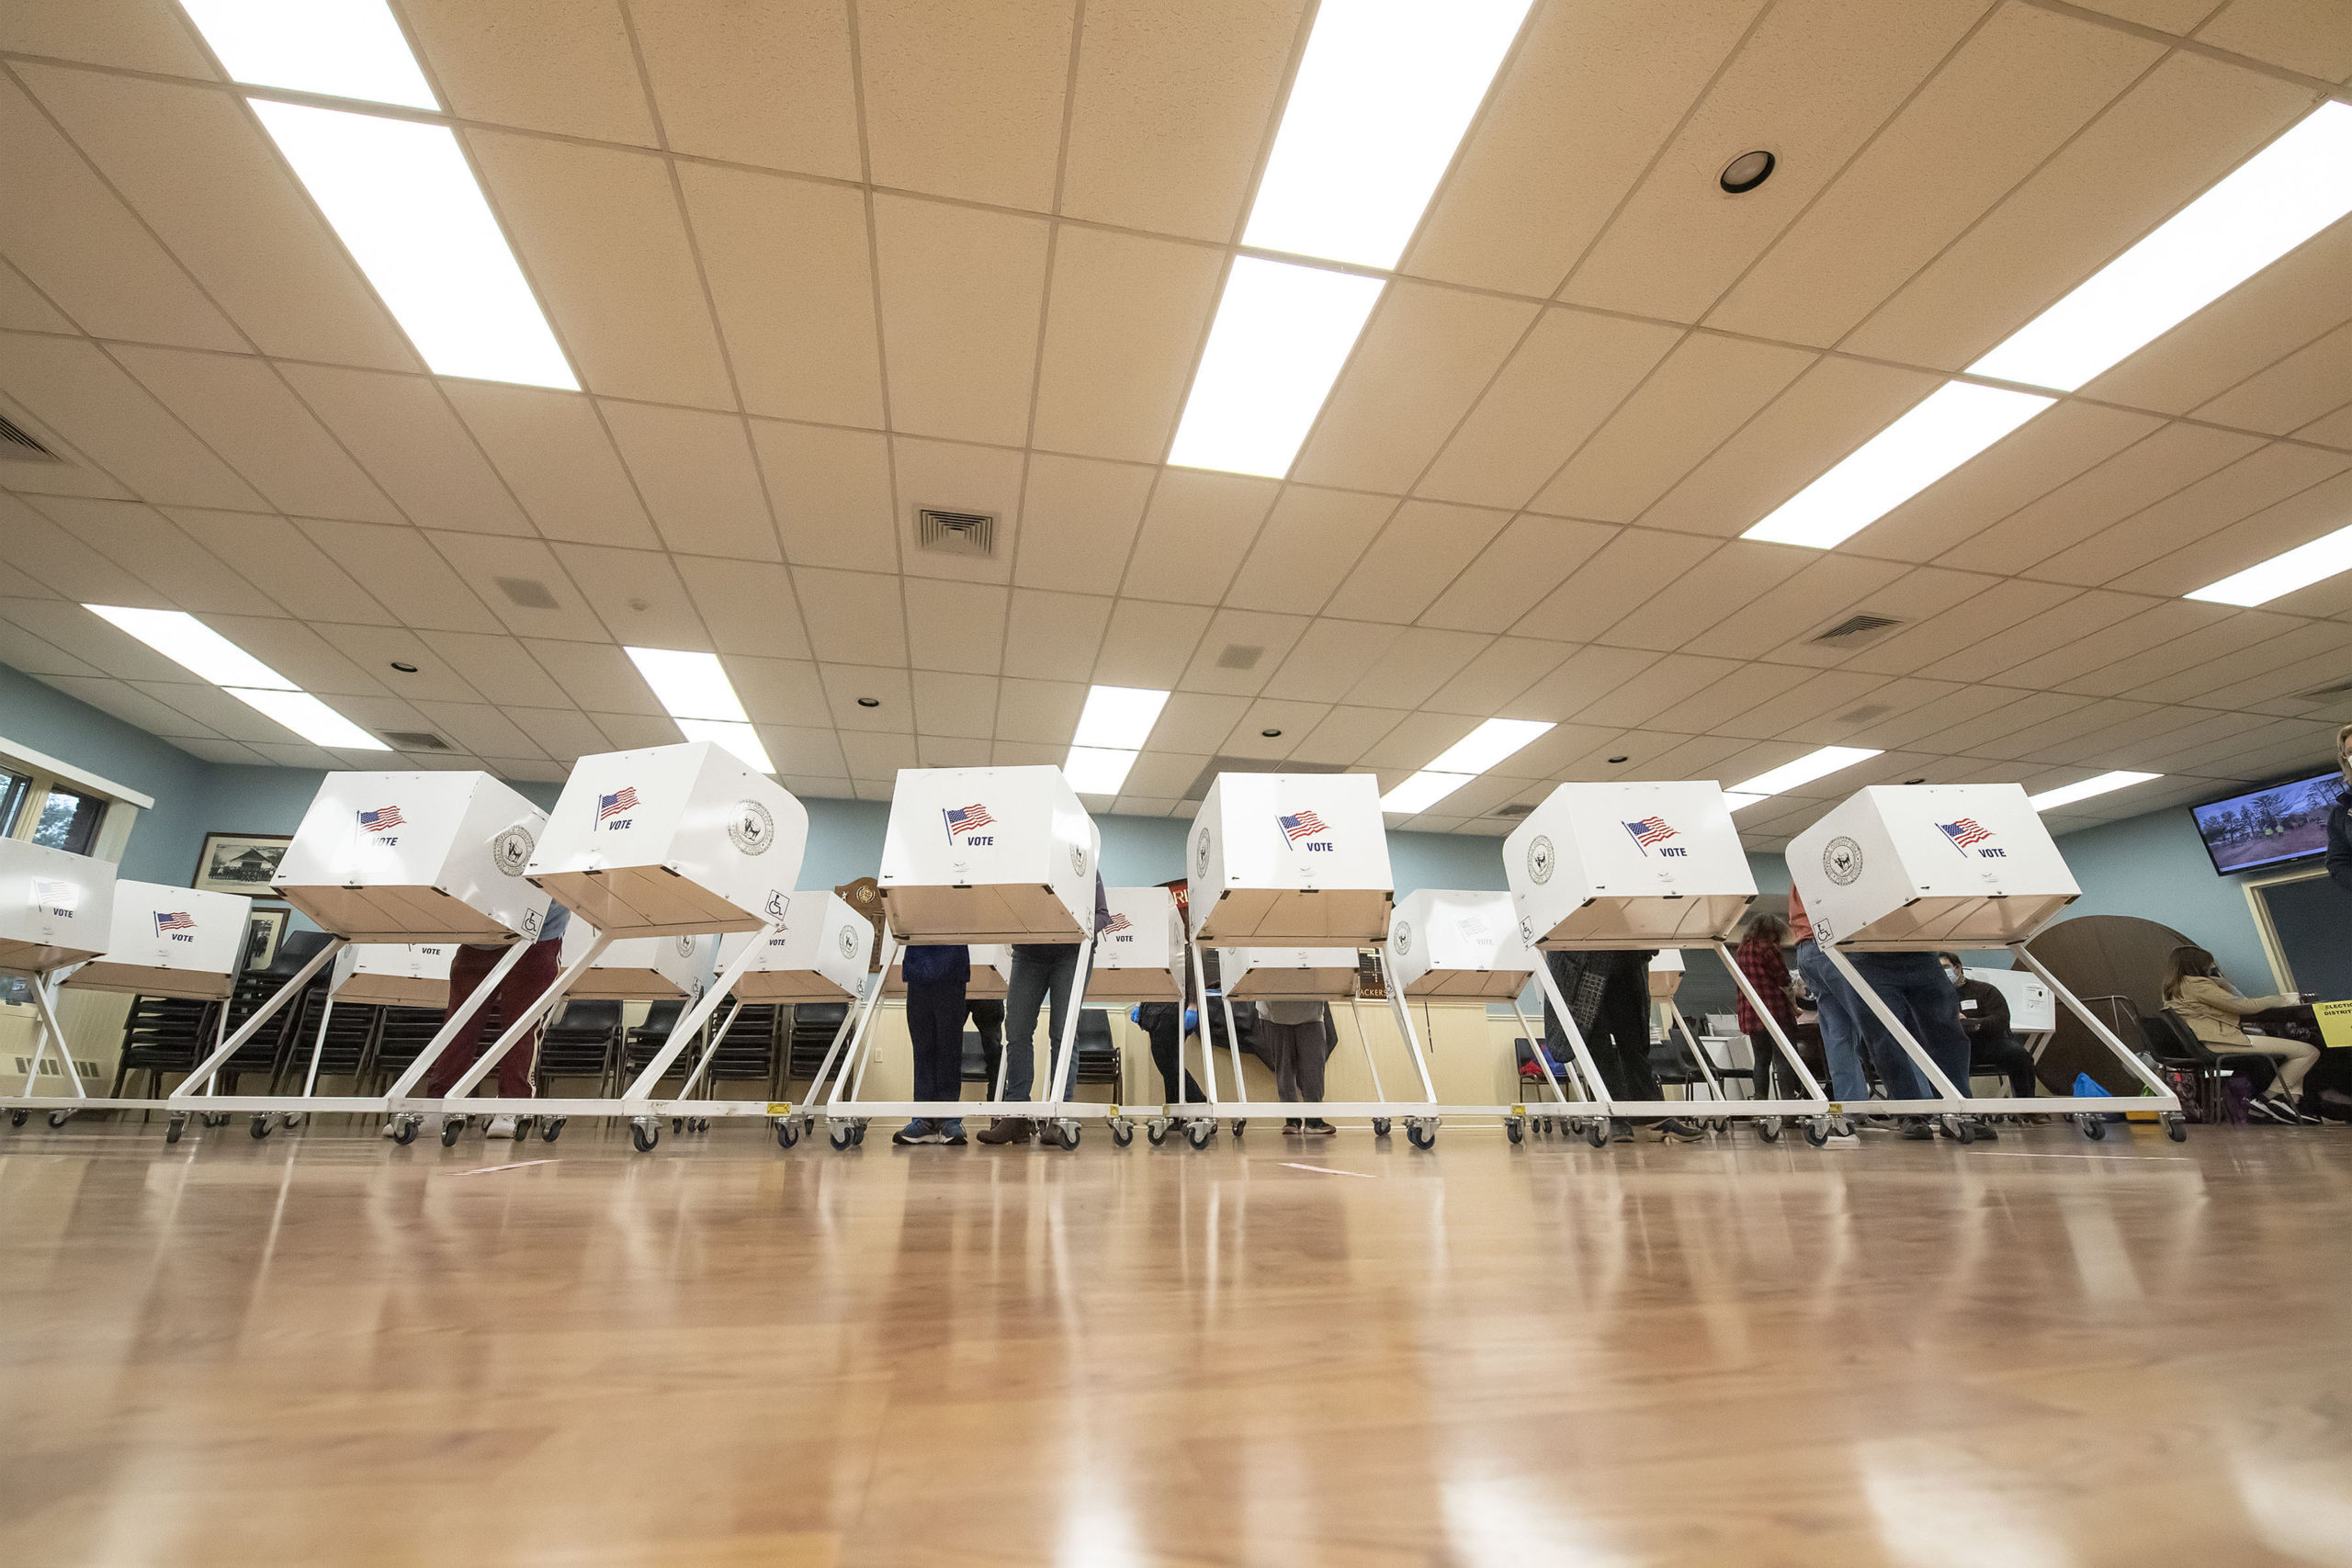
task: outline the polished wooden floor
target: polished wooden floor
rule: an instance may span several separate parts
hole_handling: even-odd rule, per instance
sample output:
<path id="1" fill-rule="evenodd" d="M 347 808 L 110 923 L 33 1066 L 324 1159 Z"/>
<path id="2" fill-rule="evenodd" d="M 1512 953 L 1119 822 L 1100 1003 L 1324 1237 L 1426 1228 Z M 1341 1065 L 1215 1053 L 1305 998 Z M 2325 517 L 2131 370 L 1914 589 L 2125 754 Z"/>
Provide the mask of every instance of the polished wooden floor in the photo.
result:
<path id="1" fill-rule="evenodd" d="M 1591 1149 L 1450 1126 L 1429 1155 L 1352 1133 L 1310 1147 L 1260 1128 L 1208 1148 L 942 1149 L 777 1150 L 749 1124 L 643 1156 L 580 1122 L 559 1143 L 395 1146 L 335 1129 L 252 1143 L 239 1123 L 168 1148 L 155 1129 L 35 1124 L 0 1142 L 0 1562 L 10 1564 L 1335 1564 L 1405 1568 L 1636 1563 L 2013 1565 L 2352 1563 L 2352 1133 L 2201 1129 L 2183 1146 L 2145 1130 L 2094 1145 L 2058 1127 L 1967 1150 L 1871 1139 L 1854 1151 L 1735 1142 Z"/>

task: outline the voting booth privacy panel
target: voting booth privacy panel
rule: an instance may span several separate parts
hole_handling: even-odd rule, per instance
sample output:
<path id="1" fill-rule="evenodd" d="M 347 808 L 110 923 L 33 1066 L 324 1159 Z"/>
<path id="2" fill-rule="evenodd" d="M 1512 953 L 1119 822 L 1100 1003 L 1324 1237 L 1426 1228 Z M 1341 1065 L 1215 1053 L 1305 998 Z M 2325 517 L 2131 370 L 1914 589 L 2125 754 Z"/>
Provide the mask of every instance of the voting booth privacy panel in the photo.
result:
<path id="1" fill-rule="evenodd" d="M 1009 994 L 1009 978 L 1012 966 L 1012 947 L 1008 944 L 968 944 L 969 973 L 966 987 L 967 1000 L 1001 999 Z M 882 995 L 893 998 L 905 997 L 908 988 L 903 968 L 903 947 L 886 974 Z"/>
<path id="2" fill-rule="evenodd" d="M 1516 911 L 1510 893 L 1421 889 L 1404 897 L 1396 905 L 1387 938 L 1391 971 L 1407 996 L 1476 998 L 1514 997 L 1523 987 L 1537 958 L 1519 933 Z"/>
<path id="3" fill-rule="evenodd" d="M 582 757 L 577 761 L 526 870 L 529 879 L 605 935 L 627 939 L 752 931 L 782 917 L 797 880 L 807 839 L 807 811 L 790 792 L 714 742 L 687 743 Z"/>
<path id="4" fill-rule="evenodd" d="M 1871 785 L 1858 792 L 1792 840 L 1785 856 L 1818 942 L 1851 951 L 2006 946 L 2032 936 L 2080 895 L 2078 886 L 2020 784 Z"/>
<path id="5" fill-rule="evenodd" d="M 1043 766 L 902 770 L 897 774 L 878 880 L 892 933 L 904 943 L 1076 943 L 1092 932 L 1100 833 L 1058 767 Z"/>
<path id="6" fill-rule="evenodd" d="M 407 944 L 352 944 L 336 954 L 330 985 L 330 992 L 338 1004 L 441 1009 L 447 1005 L 451 967 L 458 943 L 439 942 Z"/>
<path id="7" fill-rule="evenodd" d="M 565 993 L 570 998 L 583 1000 L 668 1000 L 702 994 L 715 970 L 716 936 L 678 935 L 616 939 L 605 944 Z M 598 932 L 577 919 L 567 925 L 560 945 L 560 964 L 567 969 L 587 956 L 596 943 Z"/>
<path id="8" fill-rule="evenodd" d="M 18 840 L 0 840 L 0 968 L 33 974 L 101 956 L 112 942 L 116 870 L 114 863 Z"/>
<path id="9" fill-rule="evenodd" d="M 1219 949 L 1220 974 L 1225 994 L 1233 1000 L 1345 998 L 1356 996 L 1361 970 L 1360 952 L 1353 948 L 1274 948 Z"/>
<path id="10" fill-rule="evenodd" d="M 730 987 L 735 998 L 749 1003 L 835 1002 L 858 997 L 867 976 L 875 937 L 872 922 L 831 891 L 800 891 L 786 896 L 783 924 L 762 932 L 730 932 L 718 941 L 718 965 L 729 967 L 748 945 L 757 948 Z"/>
<path id="11" fill-rule="evenodd" d="M 1213 947 L 1318 942 L 1383 942 L 1387 938 L 1394 885 L 1376 780 L 1372 774 L 1220 773 L 1200 806 L 1189 840 L 1189 918 L 1193 939 Z"/>
<path id="12" fill-rule="evenodd" d="M 62 982 L 66 987 L 177 998 L 210 1000 L 229 997 L 244 946 L 252 900 L 247 897 L 119 879 L 115 882 L 108 942 L 105 953 L 73 971 Z"/>
<path id="13" fill-rule="evenodd" d="M 1185 961 L 1182 922 L 1171 890 L 1164 887 L 1106 887 L 1105 897 L 1111 916 L 1110 923 L 1098 937 L 1086 992 L 1091 998 L 1106 1001 L 1173 1001 L 1182 995 L 1182 976 Z"/>
<path id="14" fill-rule="evenodd" d="M 1721 787 L 1712 781 L 1563 784 L 1532 812 L 1504 842 L 1506 873 L 1525 942 L 1544 949 L 1647 949 L 1720 941 L 1733 934 L 1758 893 Z"/>
<path id="15" fill-rule="evenodd" d="M 328 932 L 359 942 L 399 943 L 436 941 L 496 944 L 537 938 L 548 900 L 524 876 L 548 821 L 547 814 L 486 772 L 380 773 L 337 772 L 326 774 L 273 878 L 272 890 Z"/>

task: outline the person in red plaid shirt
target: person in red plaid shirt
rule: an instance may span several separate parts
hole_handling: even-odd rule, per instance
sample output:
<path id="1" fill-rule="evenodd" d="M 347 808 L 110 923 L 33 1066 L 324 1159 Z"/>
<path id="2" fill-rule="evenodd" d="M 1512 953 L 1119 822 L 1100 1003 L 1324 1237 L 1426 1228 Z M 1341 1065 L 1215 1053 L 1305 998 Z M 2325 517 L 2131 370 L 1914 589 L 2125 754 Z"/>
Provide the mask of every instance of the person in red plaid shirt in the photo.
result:
<path id="1" fill-rule="evenodd" d="M 1786 921 L 1768 912 L 1755 916 L 1734 953 L 1735 960 L 1784 1035 L 1795 1028 L 1795 1008 L 1791 990 L 1788 963 L 1782 948 L 1790 937 Z M 1796 1081 L 1794 1072 L 1782 1062 L 1770 1031 L 1743 992 L 1737 1010 L 1737 1024 L 1750 1039 L 1755 1063 L 1755 1089 L 1759 1099 L 1781 1098 L 1773 1083 L 1777 1070 L 1780 1089 L 1791 1089 Z"/>

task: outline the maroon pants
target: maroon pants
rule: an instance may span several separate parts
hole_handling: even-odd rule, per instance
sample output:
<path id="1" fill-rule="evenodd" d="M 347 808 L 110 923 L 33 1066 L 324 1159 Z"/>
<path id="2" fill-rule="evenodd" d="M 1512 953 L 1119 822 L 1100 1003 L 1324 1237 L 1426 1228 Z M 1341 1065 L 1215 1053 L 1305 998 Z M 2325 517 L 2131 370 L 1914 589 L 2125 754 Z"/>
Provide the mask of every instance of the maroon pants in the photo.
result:
<path id="1" fill-rule="evenodd" d="M 423 1085 L 423 1098 L 443 1099 L 460 1076 L 557 979 L 560 942 L 544 941 L 533 944 L 503 979 L 494 992 L 430 1068 Z M 449 1008 L 444 1021 L 472 995 L 508 950 L 503 947 L 467 944 L 458 946 L 451 965 Z M 532 1097 L 531 1070 L 541 1025 L 518 1041 L 496 1066 L 497 1091 L 500 1098 L 520 1099 Z"/>

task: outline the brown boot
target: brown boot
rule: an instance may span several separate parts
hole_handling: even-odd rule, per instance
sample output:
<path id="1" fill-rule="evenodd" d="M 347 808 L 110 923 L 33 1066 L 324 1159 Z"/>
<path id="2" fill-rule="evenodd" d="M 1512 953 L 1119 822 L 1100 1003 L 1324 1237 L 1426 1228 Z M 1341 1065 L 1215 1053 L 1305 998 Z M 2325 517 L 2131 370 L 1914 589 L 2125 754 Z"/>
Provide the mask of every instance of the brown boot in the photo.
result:
<path id="1" fill-rule="evenodd" d="M 989 1129 L 978 1134 L 977 1141 L 982 1144 L 998 1145 L 1029 1142 L 1035 1134 L 1034 1123 L 1027 1118 L 1012 1117 L 997 1119 Z"/>

